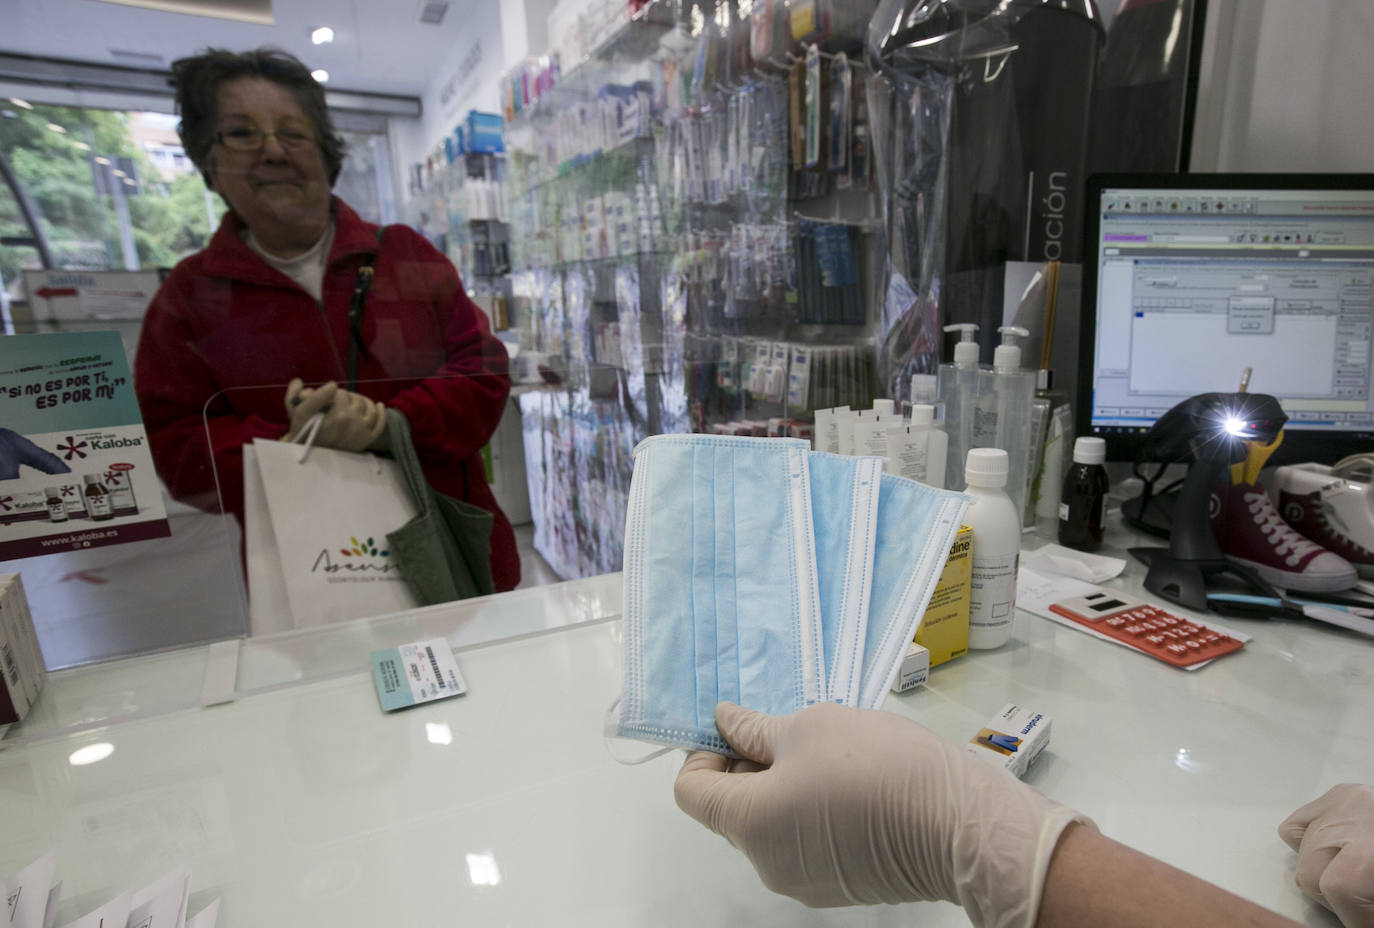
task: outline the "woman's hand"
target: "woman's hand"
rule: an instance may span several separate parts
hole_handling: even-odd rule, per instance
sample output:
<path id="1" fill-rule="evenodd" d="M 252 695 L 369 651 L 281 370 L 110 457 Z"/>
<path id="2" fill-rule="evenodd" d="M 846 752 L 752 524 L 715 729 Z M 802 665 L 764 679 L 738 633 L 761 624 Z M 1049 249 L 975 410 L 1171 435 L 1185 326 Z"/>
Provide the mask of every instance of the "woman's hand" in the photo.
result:
<path id="1" fill-rule="evenodd" d="M 342 389 L 334 381 L 317 388 L 305 387 L 299 377 L 289 383 L 285 396 L 285 404 L 289 420 L 288 430 L 282 440 L 291 441 L 316 413 L 323 412 L 323 418 L 315 435 L 314 443 L 319 446 L 351 451 L 361 451 L 382 446 L 386 426 L 385 406 L 357 393 Z"/>

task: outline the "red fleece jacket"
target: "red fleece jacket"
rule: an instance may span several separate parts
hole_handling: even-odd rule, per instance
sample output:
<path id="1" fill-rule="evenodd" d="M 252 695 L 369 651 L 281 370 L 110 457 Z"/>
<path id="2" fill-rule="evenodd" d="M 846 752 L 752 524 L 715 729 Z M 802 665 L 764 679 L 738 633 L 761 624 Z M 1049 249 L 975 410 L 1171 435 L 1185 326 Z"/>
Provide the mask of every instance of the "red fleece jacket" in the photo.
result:
<path id="1" fill-rule="evenodd" d="M 206 248 L 180 262 L 155 294 L 145 317 L 135 364 L 135 386 L 157 470 L 174 497 L 204 510 L 243 516 L 242 444 L 257 438 L 277 439 L 287 431 L 284 390 L 294 376 L 313 386 L 332 380 L 347 385 L 348 305 L 364 257 L 376 254 L 375 274 L 364 305 L 361 330 L 364 349 L 357 359 L 357 391 L 406 415 L 424 472 L 435 490 L 481 507 L 495 515 L 491 559 L 496 590 L 511 590 L 519 581 L 520 569 L 513 531 L 490 491 L 479 452 L 495 431 L 509 395 L 508 359 L 504 347 L 491 333 L 485 317 L 466 294 L 451 262 L 407 226 L 387 226 L 379 246 L 376 229 L 336 197 L 333 201 L 335 236 L 326 266 L 320 303 L 254 253 L 242 240 L 243 222 L 230 211 Z"/>

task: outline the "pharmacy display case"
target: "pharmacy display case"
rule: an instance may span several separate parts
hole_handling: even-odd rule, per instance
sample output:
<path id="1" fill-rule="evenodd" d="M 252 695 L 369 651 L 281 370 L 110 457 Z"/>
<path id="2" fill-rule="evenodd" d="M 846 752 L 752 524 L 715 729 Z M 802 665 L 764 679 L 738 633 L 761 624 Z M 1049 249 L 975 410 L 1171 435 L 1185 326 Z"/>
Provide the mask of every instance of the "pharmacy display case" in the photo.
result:
<path id="1" fill-rule="evenodd" d="M 523 352 L 537 364 L 545 388 L 521 397 L 536 548 L 563 577 L 618 569 L 633 449 L 641 439 L 661 432 L 808 435 L 814 409 L 847 403 L 866 407 L 879 389 L 873 344 L 881 321 L 873 308 L 883 252 L 863 101 L 862 28 L 873 5 L 755 3 L 751 6 L 656 3 L 628 7 L 606 21 L 584 14 L 580 29 L 550 20 L 556 55 L 522 64 L 505 81 L 506 188 L 510 225 L 512 311 Z"/>

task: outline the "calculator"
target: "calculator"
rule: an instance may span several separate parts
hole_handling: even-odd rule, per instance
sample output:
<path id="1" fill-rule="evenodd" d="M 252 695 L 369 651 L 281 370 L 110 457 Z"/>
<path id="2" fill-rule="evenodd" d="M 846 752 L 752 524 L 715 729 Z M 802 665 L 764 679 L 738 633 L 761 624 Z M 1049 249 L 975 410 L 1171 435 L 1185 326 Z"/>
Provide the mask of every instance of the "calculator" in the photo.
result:
<path id="1" fill-rule="evenodd" d="M 1117 591 L 1100 591 L 1049 605 L 1049 609 L 1055 613 L 1172 665 L 1186 667 L 1239 650 L 1244 642 Z"/>

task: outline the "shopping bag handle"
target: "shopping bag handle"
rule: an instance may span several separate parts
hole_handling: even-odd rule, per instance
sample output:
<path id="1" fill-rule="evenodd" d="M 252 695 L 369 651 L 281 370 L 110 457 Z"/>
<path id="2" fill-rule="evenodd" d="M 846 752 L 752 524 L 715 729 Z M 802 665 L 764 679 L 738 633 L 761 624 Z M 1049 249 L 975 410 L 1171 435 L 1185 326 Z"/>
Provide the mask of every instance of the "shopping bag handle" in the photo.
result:
<path id="1" fill-rule="evenodd" d="M 302 444 L 302 449 L 296 461 L 299 465 L 304 463 L 314 445 L 315 439 L 325 414 L 321 411 L 313 414 L 290 441 L 294 444 Z"/>
<path id="2" fill-rule="evenodd" d="M 301 445 L 301 450 L 296 459 L 296 464 L 304 464 L 313 448 L 316 437 L 324 417 L 324 412 L 320 411 L 313 414 L 291 440 L 291 443 Z M 380 474 L 382 470 L 381 461 L 374 455 L 367 452 L 363 452 L 373 463 L 375 472 Z"/>

